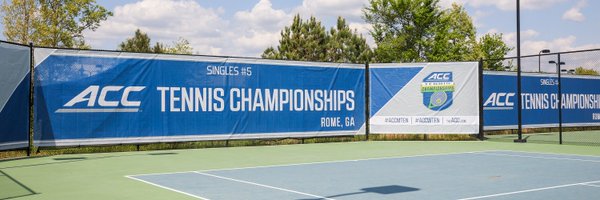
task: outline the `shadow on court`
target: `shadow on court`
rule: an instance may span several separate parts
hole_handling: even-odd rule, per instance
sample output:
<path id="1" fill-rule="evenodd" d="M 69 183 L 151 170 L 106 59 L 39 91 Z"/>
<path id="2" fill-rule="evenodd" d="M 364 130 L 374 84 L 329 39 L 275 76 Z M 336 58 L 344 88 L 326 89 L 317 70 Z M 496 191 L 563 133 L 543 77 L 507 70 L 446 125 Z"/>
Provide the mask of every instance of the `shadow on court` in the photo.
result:
<path id="1" fill-rule="evenodd" d="M 1 170 L 0 171 L 0 200 L 5 200 L 18 198 L 28 196 L 39 194 L 34 191 L 28 187 Z"/>
<path id="2" fill-rule="evenodd" d="M 354 192 L 328 196 L 325 198 L 335 198 L 339 197 L 356 195 L 360 194 L 371 193 L 383 195 L 395 194 L 400 193 L 417 191 L 420 189 L 416 188 L 415 188 L 397 185 L 387 185 L 389 186 L 384 186 L 365 188 L 361 189 L 361 191 Z M 317 198 L 315 199 L 301 199 L 304 200 L 320 200 L 323 198 Z"/>
<path id="3" fill-rule="evenodd" d="M 13 168 L 32 167 L 49 165 L 62 164 L 69 163 L 86 161 L 91 160 L 96 160 L 112 158 L 124 157 L 145 156 L 158 156 L 175 155 L 179 153 L 173 152 L 158 152 L 156 153 L 139 154 L 127 155 L 114 155 L 95 157 L 84 157 L 80 156 L 74 157 L 61 157 L 53 158 L 51 159 L 58 162 L 48 162 L 33 164 L 20 165 L 1 168 L 0 169 L 11 169 Z M 37 158 L 26 158 L 29 159 L 33 159 L 46 158 L 44 157 L 41 157 Z"/>
<path id="4" fill-rule="evenodd" d="M 476 199 L 492 197 L 503 199 L 574 199 L 598 199 L 600 192 L 597 185 L 600 181 L 599 167 L 600 157 L 592 156 L 511 151 L 506 150 L 471 152 L 359 160 L 258 167 L 218 170 L 208 172 L 182 172 L 136 175 L 128 177 L 202 199 L 245 199 L 249 200 L 270 199 L 298 199 L 302 200 L 333 199 Z M 425 171 L 430 173 L 408 173 L 417 171 Z"/>

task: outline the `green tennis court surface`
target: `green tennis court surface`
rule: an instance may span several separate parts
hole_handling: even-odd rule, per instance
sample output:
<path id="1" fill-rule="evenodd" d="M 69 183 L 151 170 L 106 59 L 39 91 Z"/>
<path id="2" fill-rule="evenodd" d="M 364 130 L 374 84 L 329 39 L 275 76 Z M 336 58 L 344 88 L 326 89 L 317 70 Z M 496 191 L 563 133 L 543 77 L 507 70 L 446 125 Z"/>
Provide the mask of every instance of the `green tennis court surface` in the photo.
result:
<path id="1" fill-rule="evenodd" d="M 36 194 L 34 192 L 26 186 L 22 184 L 2 171 L 0 171 L 0 187 L 2 192 L 0 192 L 0 199 L 7 199 L 27 196 Z"/>
<path id="2" fill-rule="evenodd" d="M 544 144 L 522 144 L 474 141 L 470 142 L 359 142 L 228 148 L 66 155 L 0 162 L 0 170 L 11 178 L 1 180 L 0 199 L 197 199 L 201 197 L 212 199 L 239 199 L 237 195 L 244 195 L 244 191 L 250 192 L 241 199 L 355 199 L 417 199 L 455 199 L 476 197 L 498 199 L 533 199 L 537 198 L 582 199 L 600 196 L 600 157 L 597 147 Z M 207 188 L 221 188 L 221 190 L 207 190 Z"/>

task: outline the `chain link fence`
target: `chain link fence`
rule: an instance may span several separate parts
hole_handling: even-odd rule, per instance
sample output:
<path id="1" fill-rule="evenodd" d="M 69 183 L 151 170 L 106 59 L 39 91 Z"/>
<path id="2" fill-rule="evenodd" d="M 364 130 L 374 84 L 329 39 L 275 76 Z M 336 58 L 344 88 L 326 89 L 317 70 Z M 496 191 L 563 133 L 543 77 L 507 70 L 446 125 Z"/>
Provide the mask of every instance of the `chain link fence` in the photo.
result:
<path id="1" fill-rule="evenodd" d="M 484 137 L 489 140 L 513 142 L 518 139 L 524 139 L 528 142 L 543 143 L 552 143 L 600 146 L 600 75 L 600 49 L 552 53 L 541 51 L 537 55 L 521 56 L 521 106 L 518 106 L 517 81 L 517 58 L 513 57 L 497 60 L 483 60 L 482 64 L 485 70 L 484 80 L 489 79 L 483 86 L 485 90 L 483 100 L 485 132 Z M 518 120 L 518 108 L 521 108 L 521 121 Z M 496 80 L 504 80 L 505 82 L 491 82 Z M 519 123 L 521 127 L 521 135 L 519 136 Z M 505 79 L 494 78 L 502 75 Z M 504 117 L 490 117 L 491 115 Z M 509 108 L 509 104 L 514 106 Z"/>

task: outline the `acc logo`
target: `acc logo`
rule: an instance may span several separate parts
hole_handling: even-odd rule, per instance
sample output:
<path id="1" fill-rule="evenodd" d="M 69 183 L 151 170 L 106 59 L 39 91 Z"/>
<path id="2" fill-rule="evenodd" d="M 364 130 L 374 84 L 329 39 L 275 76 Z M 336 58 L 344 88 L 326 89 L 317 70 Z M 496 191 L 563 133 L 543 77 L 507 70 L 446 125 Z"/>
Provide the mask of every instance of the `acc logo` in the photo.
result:
<path id="1" fill-rule="evenodd" d="M 445 109 L 451 106 L 452 102 L 454 87 L 453 76 L 452 72 L 434 72 L 424 78 L 421 87 L 421 91 L 423 94 L 423 104 L 428 108 L 435 111 L 440 111 Z"/>
<path id="2" fill-rule="evenodd" d="M 91 85 L 65 104 L 64 104 L 63 108 L 56 110 L 56 113 L 68 113 L 91 112 L 138 112 L 138 108 L 142 102 L 129 99 L 130 94 L 144 90 L 145 86 L 130 86 L 126 87 L 122 86 L 106 86 L 100 89 L 100 86 L 96 85 Z M 111 100 L 107 100 L 107 95 L 116 96 L 120 95 L 120 98 Z M 70 108 L 78 104 L 86 106 L 85 108 Z M 95 107 L 97 103 L 100 108 Z M 127 108 L 121 108 L 123 107 L 129 107 Z"/>
<path id="3" fill-rule="evenodd" d="M 483 104 L 485 110 L 509 110 L 513 109 L 514 105 L 514 101 L 515 93 L 505 93 L 499 92 L 501 93 L 491 93 L 490 95 L 484 103 L 484 106 Z"/>

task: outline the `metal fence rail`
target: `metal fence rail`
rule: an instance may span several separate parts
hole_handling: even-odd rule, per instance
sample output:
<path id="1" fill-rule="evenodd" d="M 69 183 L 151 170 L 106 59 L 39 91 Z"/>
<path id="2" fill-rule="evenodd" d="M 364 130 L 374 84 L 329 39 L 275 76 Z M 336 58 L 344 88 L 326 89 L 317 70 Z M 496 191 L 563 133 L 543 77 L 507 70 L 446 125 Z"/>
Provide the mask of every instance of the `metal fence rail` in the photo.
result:
<path id="1" fill-rule="evenodd" d="M 523 95 L 518 97 L 505 91 L 496 92 L 493 96 L 484 93 L 492 86 L 483 83 L 480 88 L 481 110 L 484 126 L 478 138 L 502 141 L 513 141 L 521 138 L 531 142 L 588 145 L 600 145 L 600 77 L 597 72 L 600 72 L 600 49 L 585 50 L 562 52 L 549 52 L 542 49 L 538 54 L 521 57 L 521 66 Z M 508 57 L 501 59 L 480 60 L 480 67 L 486 71 L 479 73 L 478 78 L 483 82 L 491 80 L 499 86 L 516 85 L 511 90 L 516 90 L 517 57 Z M 30 121 L 24 118 L 33 115 L 33 110 L 23 113 L 22 119 L 28 127 L 23 126 L 19 140 L 23 145 L 6 149 L 27 148 L 29 155 L 29 147 L 33 147 L 32 130 Z M 521 120 L 513 113 L 495 118 L 506 118 L 509 122 L 505 124 L 496 125 L 488 119 L 490 111 L 509 110 L 508 104 L 513 105 L 512 110 L 521 109 L 524 113 Z M 11 48 L 29 49 L 29 65 L 22 67 L 32 67 L 33 59 L 33 45 L 21 45 L 8 42 L 0 41 L 4 45 Z M 29 95 L 33 95 L 33 84 L 35 74 L 29 73 L 27 79 L 22 80 L 28 87 Z M 513 77 L 510 81 L 501 81 L 485 78 L 490 75 Z M 21 106 L 33 108 L 33 96 Z M 114 51 L 93 50 L 90 52 L 118 53 Z M 367 101 L 364 114 L 368 116 L 369 112 L 369 104 Z M 370 90 L 367 86 L 363 91 L 369 96 Z M 368 63 L 365 67 L 367 73 L 365 78 L 369 78 Z M 369 138 L 369 127 L 367 122 L 366 138 Z M 536 83 L 541 89 L 531 89 Z M 518 100 L 522 100 L 524 105 L 518 105 Z M 233 57 L 210 57 L 215 59 Z M 238 58 L 242 59 L 256 59 L 254 58 Z M 522 126 L 522 131 L 516 130 Z M 1 63 L 4 67 L 8 63 Z"/>
<path id="2" fill-rule="evenodd" d="M 523 105 L 515 106 L 516 109 L 521 109 L 523 113 L 523 120 L 514 122 L 523 125 L 522 136 L 518 135 L 517 126 L 492 129 L 487 128 L 484 137 L 491 140 L 512 141 L 521 137 L 529 142 L 587 145 L 600 145 L 600 111 L 598 107 L 600 99 L 596 99 L 600 93 L 600 77 L 597 72 L 600 72 L 600 49 L 548 53 L 542 49 L 537 55 L 521 56 L 523 92 L 520 98 L 524 100 Z M 516 74 L 517 66 L 517 57 L 508 57 L 500 60 L 483 60 L 482 64 L 487 73 L 497 73 Z M 548 101 L 550 105 L 547 112 L 533 112 L 537 110 L 546 109 L 529 106 L 532 97 L 537 98 L 536 94 L 543 93 L 531 88 L 532 84 L 540 84 L 549 95 Z M 541 125 L 533 125 L 527 124 L 537 119 L 548 119 L 554 122 Z M 575 117 L 581 121 L 587 121 L 587 123 L 574 123 Z M 539 77 L 534 80 L 540 82 L 527 82 L 532 77 Z M 562 98 L 552 99 L 552 94 Z M 552 103 L 560 106 L 552 107 Z M 485 96 L 483 101 L 489 100 Z M 502 84 L 515 84 L 510 82 Z"/>

